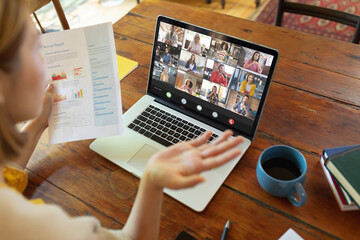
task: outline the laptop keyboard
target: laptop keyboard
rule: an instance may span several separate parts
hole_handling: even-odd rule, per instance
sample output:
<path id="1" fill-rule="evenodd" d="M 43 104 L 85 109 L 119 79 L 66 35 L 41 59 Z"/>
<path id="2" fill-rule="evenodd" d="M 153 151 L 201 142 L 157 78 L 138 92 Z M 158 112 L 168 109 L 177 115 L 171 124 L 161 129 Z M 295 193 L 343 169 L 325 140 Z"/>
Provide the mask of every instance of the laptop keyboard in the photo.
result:
<path id="1" fill-rule="evenodd" d="M 127 127 L 161 144 L 167 147 L 168 146 L 184 141 L 188 141 L 193 139 L 199 136 L 206 131 L 205 129 L 193 124 L 178 117 L 170 113 L 150 105 L 135 119 Z M 210 142 L 219 136 L 213 133 L 208 142 Z"/>

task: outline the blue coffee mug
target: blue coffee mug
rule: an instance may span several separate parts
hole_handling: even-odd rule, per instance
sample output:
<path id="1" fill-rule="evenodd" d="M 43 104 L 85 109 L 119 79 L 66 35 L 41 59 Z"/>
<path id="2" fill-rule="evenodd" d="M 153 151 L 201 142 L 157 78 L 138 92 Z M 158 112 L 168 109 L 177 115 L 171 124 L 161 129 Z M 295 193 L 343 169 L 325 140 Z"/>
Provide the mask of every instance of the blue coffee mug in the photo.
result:
<path id="1" fill-rule="evenodd" d="M 258 181 L 261 187 L 267 192 L 272 195 L 279 197 L 287 197 L 290 202 L 294 205 L 298 207 L 302 206 L 307 200 L 307 196 L 303 186 L 306 177 L 307 165 L 305 157 L 297 150 L 289 146 L 283 145 L 276 145 L 268 148 L 263 151 L 260 156 L 257 165 L 256 173 Z M 300 176 L 290 180 L 282 180 L 275 178 L 271 176 L 265 171 L 263 167 L 265 162 L 274 158 L 282 158 L 290 161 L 298 167 L 301 173 Z M 300 196 L 298 201 L 294 195 L 296 192 Z"/>

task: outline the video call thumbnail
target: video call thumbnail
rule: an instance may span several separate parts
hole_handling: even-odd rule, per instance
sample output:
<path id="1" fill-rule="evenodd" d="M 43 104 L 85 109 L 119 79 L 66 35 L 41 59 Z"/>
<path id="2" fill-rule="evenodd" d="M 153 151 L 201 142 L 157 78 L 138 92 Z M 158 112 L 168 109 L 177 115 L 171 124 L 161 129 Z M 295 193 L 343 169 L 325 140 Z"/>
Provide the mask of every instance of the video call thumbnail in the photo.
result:
<path id="1" fill-rule="evenodd" d="M 180 54 L 180 49 L 171 46 L 160 42 L 159 41 L 157 45 L 156 52 L 155 61 L 157 61 L 169 66 L 174 67 L 175 67 L 178 65 L 178 61 Z"/>
<path id="2" fill-rule="evenodd" d="M 184 29 L 167 23 L 161 22 L 160 25 L 160 29 L 158 37 L 158 41 L 166 44 L 173 47 L 181 47 L 183 42 L 184 36 Z"/>
<path id="3" fill-rule="evenodd" d="M 175 84 L 177 69 L 168 66 L 164 64 L 158 63 L 160 62 L 155 62 L 153 70 L 153 79 L 171 84 L 172 85 L 174 85 Z"/>
<path id="4" fill-rule="evenodd" d="M 192 95 L 195 96 L 199 97 L 203 79 L 194 75 L 190 74 L 190 73 L 179 70 L 178 69 L 175 85 L 176 88 Z"/>
<path id="5" fill-rule="evenodd" d="M 179 90 L 250 119 L 255 118 L 266 83 L 270 68 L 274 56 L 251 49 L 193 31 L 185 29 L 166 23 L 161 22 L 160 26 L 153 70 L 153 79 L 160 81 L 165 82 Z"/>
<path id="6" fill-rule="evenodd" d="M 208 56 L 209 58 L 220 62 L 229 64 L 228 59 L 229 61 L 230 55 L 229 57 L 229 52 L 231 44 L 231 43 L 218 39 L 213 38 L 211 42 L 210 50 L 208 54 Z M 235 66 L 234 64 L 231 66 Z"/>
<path id="7" fill-rule="evenodd" d="M 228 65 L 223 64 L 220 62 L 209 59 L 208 58 L 206 65 L 205 73 L 204 75 L 204 79 L 205 79 L 218 84 L 222 86 L 227 87 L 234 72 L 235 68 Z"/>
<path id="8" fill-rule="evenodd" d="M 246 94 L 239 93 L 235 91 L 230 90 L 229 92 L 230 92 L 227 105 L 227 109 L 232 111 L 240 115 L 247 117 L 251 119 L 254 119 L 257 113 L 257 110 L 259 106 L 260 102 L 260 100 L 250 97 Z"/>
<path id="9" fill-rule="evenodd" d="M 228 89 L 218 84 L 211 82 L 207 80 L 203 80 L 203 85 L 202 83 L 200 94 L 200 98 L 213 104 L 224 108 L 226 107 L 226 98 Z"/>
<path id="10" fill-rule="evenodd" d="M 203 56 L 203 57 L 207 57 L 207 53 L 208 53 L 211 41 L 211 37 L 206 35 L 201 34 L 193 31 L 187 30 L 185 30 L 185 40 L 183 46 L 183 50 L 186 50 L 192 53 Z"/>
<path id="11" fill-rule="evenodd" d="M 206 58 L 184 50 L 182 51 L 181 52 L 180 59 L 178 62 L 178 69 L 184 71 L 188 72 L 198 77 L 202 77 L 204 72 L 206 60 Z"/>

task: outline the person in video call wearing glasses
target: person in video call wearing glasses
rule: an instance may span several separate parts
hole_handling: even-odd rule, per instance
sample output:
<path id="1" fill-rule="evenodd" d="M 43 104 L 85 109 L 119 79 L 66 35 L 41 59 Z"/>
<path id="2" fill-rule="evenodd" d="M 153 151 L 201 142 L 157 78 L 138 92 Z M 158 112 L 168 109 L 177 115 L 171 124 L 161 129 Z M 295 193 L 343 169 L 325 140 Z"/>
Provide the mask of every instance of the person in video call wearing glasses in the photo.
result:
<path id="1" fill-rule="evenodd" d="M 246 117 L 251 118 L 252 116 L 252 111 L 249 106 L 248 101 L 249 101 L 249 97 L 248 95 L 244 95 L 242 98 L 242 100 L 237 103 L 233 106 L 231 110 L 234 112 Z"/>
<path id="2" fill-rule="evenodd" d="M 201 49 L 200 36 L 199 34 L 195 34 L 194 39 L 195 40 L 191 41 L 187 50 L 193 53 L 200 55 L 201 53 Z"/>
<path id="3" fill-rule="evenodd" d="M 209 131 L 194 140 L 177 144 L 157 153 L 150 158 L 139 184 L 136 198 L 129 216 L 122 230 L 115 230 L 104 228 L 96 218 L 91 216 L 84 216 L 72 217 L 59 207 L 54 204 L 46 204 L 40 199 L 35 202 L 25 198 L 21 193 L 27 186 L 28 178 L 24 170 L 34 150 L 41 135 L 48 125 L 48 121 L 52 108 L 53 97 L 56 93 L 56 89 L 50 84 L 46 90 L 45 61 L 40 52 L 41 47 L 40 36 L 30 18 L 24 0 L 0 0 L 0 174 L 0 239 L 13 240 L 44 240 L 57 239 L 76 240 L 159 239 L 162 200 L 164 188 L 179 189 L 192 187 L 204 181 L 200 173 L 219 166 L 238 156 L 242 152 L 234 147 L 243 142 L 241 137 L 229 138 L 233 133 L 229 130 L 222 134 L 212 143 L 206 143 L 213 133 Z M 16 127 L 16 124 L 29 120 L 20 132 Z M 53 202 L 62 200 L 55 197 Z"/>
<path id="4" fill-rule="evenodd" d="M 220 64 L 217 71 L 212 72 L 210 79 L 211 82 L 219 84 L 225 87 L 227 86 L 227 79 L 224 75 L 225 71 L 225 66 L 222 64 Z"/>

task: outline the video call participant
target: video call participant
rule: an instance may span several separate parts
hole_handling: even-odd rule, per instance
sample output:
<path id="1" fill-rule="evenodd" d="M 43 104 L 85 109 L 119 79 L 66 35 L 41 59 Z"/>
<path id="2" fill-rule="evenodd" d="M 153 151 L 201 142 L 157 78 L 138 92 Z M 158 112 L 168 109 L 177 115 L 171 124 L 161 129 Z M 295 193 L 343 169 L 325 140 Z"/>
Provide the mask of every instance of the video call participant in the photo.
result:
<path id="1" fill-rule="evenodd" d="M 190 79 L 186 79 L 185 82 L 185 84 L 184 85 L 180 87 L 180 91 L 181 90 L 190 94 L 192 94 L 192 88 L 193 84 Z"/>
<path id="2" fill-rule="evenodd" d="M 243 66 L 244 68 L 250 70 L 254 72 L 262 73 L 262 70 L 259 63 L 260 56 L 260 52 L 255 52 L 252 57 L 252 58 L 247 61 Z"/>
<path id="3" fill-rule="evenodd" d="M 217 51 L 217 59 L 223 61 L 225 61 L 228 55 L 228 51 L 227 53 L 228 48 L 228 44 L 226 42 L 222 42 L 221 46 L 221 50 Z"/>
<path id="4" fill-rule="evenodd" d="M 197 33 L 194 37 L 194 40 L 190 42 L 189 46 L 187 50 L 193 53 L 198 54 L 200 55 L 201 51 L 200 35 L 198 34 Z"/>
<path id="5" fill-rule="evenodd" d="M 248 104 L 249 97 L 250 96 L 246 95 L 242 97 L 242 100 L 237 103 L 233 106 L 231 110 L 236 113 L 241 114 L 239 115 L 245 116 L 249 118 L 252 118 L 252 114 L 253 114 L 251 109 L 250 108 Z"/>
<path id="6" fill-rule="evenodd" d="M 191 71 L 197 71 L 197 69 L 195 59 L 195 54 L 192 54 L 190 58 L 187 62 L 185 66 L 185 68 L 186 68 Z"/>
<path id="7" fill-rule="evenodd" d="M 166 44 L 168 44 L 174 47 L 177 47 L 178 45 L 178 37 L 175 31 L 175 26 L 173 25 L 172 24 L 170 32 L 166 33 L 165 37 L 163 42 Z"/>
<path id="8" fill-rule="evenodd" d="M 227 80 L 225 76 L 224 77 L 225 67 L 222 63 L 218 68 L 218 71 L 213 71 L 210 78 L 210 81 L 216 83 L 225 87 L 227 86 Z"/>
<path id="9" fill-rule="evenodd" d="M 166 46 L 165 51 L 160 59 L 160 62 L 164 63 L 168 65 L 171 65 L 171 62 L 172 58 L 170 53 L 169 55 L 169 50 Z"/>
<path id="10" fill-rule="evenodd" d="M 41 45 L 40 36 L 29 16 L 30 12 L 26 10 L 24 0 L 0 0 L 0 67 L 0 140 L 0 239 L 12 240 L 27 239 L 45 240 L 54 239 L 78 240 L 82 239 L 93 240 L 123 240 L 131 239 L 136 240 L 143 239 L 152 240 L 159 239 L 161 212 L 164 188 L 175 189 L 181 189 L 195 186 L 206 180 L 200 173 L 218 167 L 239 156 L 241 150 L 233 148 L 242 142 L 242 137 L 230 138 L 234 132 L 229 130 L 210 143 L 206 144 L 212 134 L 209 130 L 198 138 L 177 144 L 158 152 L 150 158 L 139 183 L 137 193 L 129 216 L 122 230 L 108 229 L 102 226 L 99 220 L 92 216 L 70 216 L 60 207 L 54 204 L 34 204 L 20 193 L 27 187 L 28 177 L 24 170 L 43 132 L 48 126 L 48 119 L 50 115 L 53 97 L 56 93 L 55 89 L 51 84 L 45 93 L 46 80 L 45 71 L 45 62 L 41 52 Z M 24 121 L 28 122 L 20 132 L 16 124 Z M 95 190 L 90 183 L 87 190 L 91 192 Z M 61 203 L 62 199 L 55 197 L 54 202 Z M 74 206 L 67 207 L 80 211 Z M 63 161 L 64 166 L 59 167 L 66 167 L 67 162 Z M 80 182 L 73 182 L 74 186 Z M 68 157 L 73 153 L 69 152 Z"/>
<path id="11" fill-rule="evenodd" d="M 169 77 L 168 72 L 168 70 L 166 66 L 163 71 L 160 75 L 160 81 L 168 82 Z"/>
<path id="12" fill-rule="evenodd" d="M 212 88 L 211 92 L 208 93 L 206 97 L 209 100 L 207 101 L 213 104 L 218 104 L 218 100 L 217 87 L 214 85 Z"/>
<path id="13" fill-rule="evenodd" d="M 246 80 L 245 80 L 241 83 L 240 92 L 240 93 L 244 93 L 250 95 L 248 96 L 253 97 L 255 93 L 256 88 L 256 84 L 254 82 L 254 75 L 250 73 L 246 76 Z"/>

